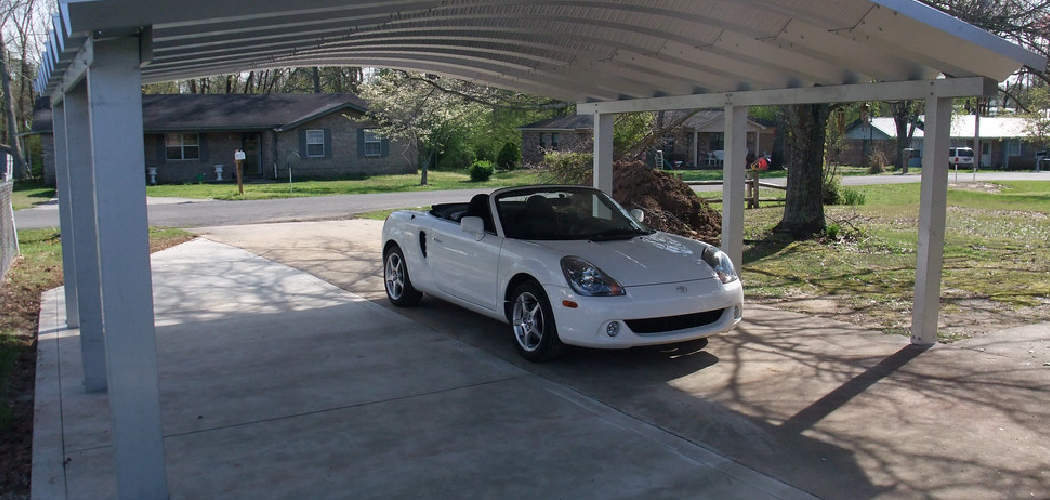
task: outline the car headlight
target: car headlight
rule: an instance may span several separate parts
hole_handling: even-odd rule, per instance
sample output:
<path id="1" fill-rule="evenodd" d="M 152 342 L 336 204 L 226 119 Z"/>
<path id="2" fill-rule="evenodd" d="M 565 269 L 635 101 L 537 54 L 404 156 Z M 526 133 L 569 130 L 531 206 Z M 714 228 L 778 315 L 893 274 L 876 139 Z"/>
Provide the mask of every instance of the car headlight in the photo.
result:
<path id="1" fill-rule="evenodd" d="M 733 263 L 727 254 L 717 248 L 709 246 L 704 251 L 702 255 L 703 260 L 716 272 L 723 284 L 727 284 L 738 279 Z"/>
<path id="2" fill-rule="evenodd" d="M 618 296 L 626 293 L 622 286 L 613 278 L 603 272 L 600 268 L 577 256 L 566 256 L 561 259 L 561 266 L 566 279 L 571 288 L 577 293 L 584 296 Z"/>

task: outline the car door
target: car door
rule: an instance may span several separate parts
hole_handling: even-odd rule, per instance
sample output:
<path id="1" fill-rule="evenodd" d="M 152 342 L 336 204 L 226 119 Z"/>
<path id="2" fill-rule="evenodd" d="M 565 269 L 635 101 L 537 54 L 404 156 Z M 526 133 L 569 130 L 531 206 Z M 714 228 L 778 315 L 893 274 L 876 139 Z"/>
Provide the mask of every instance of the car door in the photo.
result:
<path id="1" fill-rule="evenodd" d="M 430 264 L 438 288 L 443 292 L 489 310 L 496 310 L 502 298 L 497 289 L 498 262 L 502 239 L 495 234 L 486 232 L 480 241 L 476 240 L 474 235 L 461 232 L 459 224 L 447 226 L 449 230 L 434 234 L 430 254 L 432 259 Z"/>

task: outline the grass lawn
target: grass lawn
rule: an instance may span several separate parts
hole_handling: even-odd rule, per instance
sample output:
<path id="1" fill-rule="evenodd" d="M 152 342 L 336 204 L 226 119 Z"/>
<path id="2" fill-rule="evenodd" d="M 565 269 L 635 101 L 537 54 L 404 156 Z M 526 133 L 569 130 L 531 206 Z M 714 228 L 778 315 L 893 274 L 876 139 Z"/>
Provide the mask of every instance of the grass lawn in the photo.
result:
<path id="1" fill-rule="evenodd" d="M 866 196 L 866 205 L 858 207 L 827 207 L 828 225 L 840 228 L 839 238 L 788 242 L 769 231 L 783 216 L 782 206 L 745 211 L 745 250 L 743 272 L 746 293 L 750 299 L 791 310 L 821 314 L 892 333 L 908 334 L 914 289 L 918 227 L 919 184 L 857 186 Z M 946 341 L 1011 326 L 1050 320 L 1050 190 L 1050 182 L 953 183 L 949 188 L 942 296 L 940 337 Z"/>
<path id="2" fill-rule="evenodd" d="M 212 183 L 147 186 L 147 195 L 154 197 L 174 197 L 233 200 L 244 199 L 261 199 L 337 195 L 419 191 L 489 187 L 494 188 L 517 185 L 540 183 L 540 172 L 533 170 L 516 170 L 508 172 L 498 172 L 485 182 L 471 182 L 468 173 L 462 172 L 429 171 L 427 186 L 420 186 L 420 174 L 383 175 L 367 176 L 358 179 L 293 181 L 290 191 L 288 183 L 259 183 L 245 184 L 245 195 L 238 195 L 236 184 L 223 183 L 219 184 Z"/>
<path id="3" fill-rule="evenodd" d="M 53 197 L 55 192 L 54 188 L 46 186 L 37 181 L 16 181 L 13 186 L 12 201 L 13 210 L 19 210 L 29 208 L 47 202 Z"/>
<path id="4" fill-rule="evenodd" d="M 63 281 L 61 261 L 61 239 L 57 228 L 18 231 L 22 256 L 15 262 L 0 289 L 0 394 L 0 477 L 0 498 L 28 498 L 32 453 L 33 396 L 35 381 L 36 337 L 42 292 L 60 286 Z M 176 245 L 195 236 L 177 229 L 164 229 L 150 228 L 150 250 L 156 251 Z"/>

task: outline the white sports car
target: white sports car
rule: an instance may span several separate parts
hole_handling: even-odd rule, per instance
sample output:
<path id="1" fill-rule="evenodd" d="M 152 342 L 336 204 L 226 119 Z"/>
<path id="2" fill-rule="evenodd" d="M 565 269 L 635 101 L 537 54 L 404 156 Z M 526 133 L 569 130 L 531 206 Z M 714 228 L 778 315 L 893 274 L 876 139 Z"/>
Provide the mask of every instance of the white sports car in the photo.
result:
<path id="1" fill-rule="evenodd" d="M 473 197 L 469 203 L 440 204 L 427 211 L 395 211 L 386 219 L 382 234 L 385 288 L 390 301 L 397 306 L 415 306 L 425 293 L 511 324 L 516 349 L 529 361 L 542 361 L 558 356 L 566 344 L 605 348 L 615 348 L 692 341 L 732 329 L 741 320 L 743 292 L 730 257 L 717 248 L 699 241 L 650 230 L 641 223 L 642 211 L 628 212 L 600 190 L 586 187 L 549 185 L 506 188 Z"/>

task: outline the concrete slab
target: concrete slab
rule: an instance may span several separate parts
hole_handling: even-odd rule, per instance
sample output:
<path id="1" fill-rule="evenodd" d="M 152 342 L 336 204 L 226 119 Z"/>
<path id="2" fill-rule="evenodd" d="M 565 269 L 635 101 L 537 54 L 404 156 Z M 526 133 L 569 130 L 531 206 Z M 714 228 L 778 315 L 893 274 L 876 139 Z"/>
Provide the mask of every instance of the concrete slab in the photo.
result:
<path id="1" fill-rule="evenodd" d="M 426 297 L 422 306 L 395 312 L 638 419 L 825 499 L 983 499 L 1050 498 L 1050 436 L 1045 431 L 1050 418 L 1050 368 L 1042 365 L 1050 361 L 1050 324 L 1032 325 L 926 350 L 913 348 L 904 337 L 882 334 L 837 321 L 749 304 L 740 328 L 716 338 L 702 351 L 646 349 L 623 351 L 576 350 L 552 364 L 536 365 L 522 362 L 512 348 L 505 325 Z M 307 271 L 388 307 L 379 281 L 360 278 L 380 269 L 378 221 L 343 221 L 336 223 L 315 223 L 199 228 L 206 237 L 234 244 Z"/>
<path id="2" fill-rule="evenodd" d="M 641 498 L 812 499 L 806 493 L 726 459 L 697 444 L 625 414 L 594 399 L 522 369 L 314 277 L 235 248 L 200 239 L 153 255 L 161 404 L 171 499 L 234 498 Z M 53 290 L 44 296 L 39 352 L 33 498 L 103 499 L 115 497 L 107 396 L 86 393 L 79 384 L 81 373 L 77 330 L 62 330 L 61 292 Z"/>

